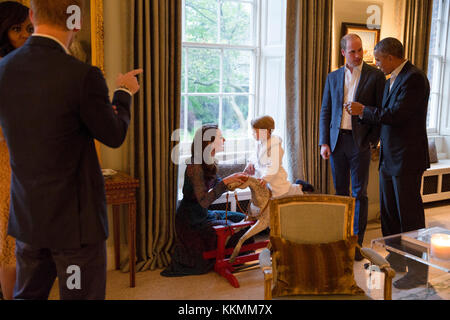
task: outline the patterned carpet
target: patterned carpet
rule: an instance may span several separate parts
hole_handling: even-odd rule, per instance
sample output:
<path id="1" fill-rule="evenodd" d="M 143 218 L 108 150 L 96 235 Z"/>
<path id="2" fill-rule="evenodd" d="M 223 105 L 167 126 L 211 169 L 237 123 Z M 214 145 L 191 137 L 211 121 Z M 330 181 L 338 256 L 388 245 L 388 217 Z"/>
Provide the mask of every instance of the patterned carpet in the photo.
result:
<path id="1" fill-rule="evenodd" d="M 396 292 L 396 300 L 450 300 L 450 274 L 447 274 L 440 277 L 432 279 L 428 288 L 425 286 L 401 292 L 402 291 Z"/>

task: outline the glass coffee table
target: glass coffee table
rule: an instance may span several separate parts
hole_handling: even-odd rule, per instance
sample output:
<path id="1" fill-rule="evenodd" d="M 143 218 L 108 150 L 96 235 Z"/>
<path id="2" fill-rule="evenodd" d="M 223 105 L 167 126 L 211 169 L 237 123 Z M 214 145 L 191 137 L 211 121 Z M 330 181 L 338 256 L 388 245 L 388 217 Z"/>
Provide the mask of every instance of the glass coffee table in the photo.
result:
<path id="1" fill-rule="evenodd" d="M 393 252 L 405 257 L 438 269 L 450 274 L 450 260 L 444 260 L 434 257 L 431 253 L 431 236 L 434 234 L 450 234 L 450 230 L 439 227 L 433 227 L 391 236 L 381 238 L 372 240 L 372 247 L 375 251 L 379 247 L 381 247 L 388 251 Z"/>
<path id="2" fill-rule="evenodd" d="M 442 228 L 438 227 L 424 229 L 372 240 L 371 244 L 373 249 L 381 254 L 381 251 L 385 251 L 395 253 L 407 258 L 429 266 L 425 288 L 420 286 L 409 290 L 396 290 L 393 294 L 396 300 L 433 300 L 437 299 L 442 300 L 450 300 L 450 260 L 444 260 L 438 259 L 431 254 L 431 235 L 438 233 L 450 234 L 450 226 L 446 225 Z M 369 277 L 374 276 L 377 280 L 377 272 L 370 272 Z M 399 274 L 400 278 L 404 276 Z"/>

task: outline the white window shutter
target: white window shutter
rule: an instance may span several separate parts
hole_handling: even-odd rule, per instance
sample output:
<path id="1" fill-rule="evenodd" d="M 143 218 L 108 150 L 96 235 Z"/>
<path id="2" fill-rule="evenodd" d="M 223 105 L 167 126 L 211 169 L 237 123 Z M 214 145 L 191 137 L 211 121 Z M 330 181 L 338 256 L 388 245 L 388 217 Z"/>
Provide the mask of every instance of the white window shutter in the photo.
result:
<path id="1" fill-rule="evenodd" d="M 440 83 L 441 100 L 440 102 L 441 122 L 441 126 L 440 131 L 441 135 L 450 135 L 450 92 L 450 24 L 448 20 L 444 18 L 442 22 L 443 23 L 442 32 L 443 33 L 441 45 L 442 47 L 442 61 L 441 65 L 442 71 L 442 79 Z M 443 13 L 443 17 L 448 17 L 450 13 L 450 3 L 446 2 L 442 5 Z"/>
<path id="2" fill-rule="evenodd" d="M 284 150 L 285 149 L 286 125 L 286 116 L 285 61 L 286 39 L 286 0 L 261 0 L 261 25 L 260 48 L 260 71 L 259 102 L 256 112 L 256 116 L 269 115 L 274 118 L 276 125 L 276 129 L 274 133 L 283 139 Z"/>

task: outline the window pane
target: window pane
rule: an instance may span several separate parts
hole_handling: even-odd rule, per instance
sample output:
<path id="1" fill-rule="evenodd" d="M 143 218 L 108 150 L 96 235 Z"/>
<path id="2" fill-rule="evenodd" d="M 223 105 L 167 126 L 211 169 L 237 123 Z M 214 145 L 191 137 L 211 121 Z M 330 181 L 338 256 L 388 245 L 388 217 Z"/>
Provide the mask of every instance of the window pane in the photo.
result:
<path id="1" fill-rule="evenodd" d="M 439 46 L 439 42 L 437 38 L 438 37 L 437 33 L 438 29 L 438 24 L 442 25 L 442 21 L 438 21 L 439 17 L 439 10 L 440 2 L 443 2 L 439 0 L 435 0 L 437 1 L 433 1 L 432 18 L 431 28 L 430 47 L 430 51 L 431 53 L 435 53 L 435 49 Z"/>
<path id="2" fill-rule="evenodd" d="M 439 89 L 440 91 L 439 85 L 440 81 L 441 67 L 440 61 L 438 57 L 434 57 L 429 59 L 428 70 L 428 77 L 430 84 L 431 92 L 428 106 L 427 123 L 427 128 L 437 128 L 436 118 L 436 114 L 438 110 L 438 103 L 440 94 Z"/>
<path id="3" fill-rule="evenodd" d="M 187 137 L 188 138 L 185 133 L 186 123 L 186 119 L 185 100 L 185 96 L 182 96 L 181 99 L 181 104 L 180 117 L 181 121 L 180 126 L 181 131 L 180 134 L 180 141 L 186 141 Z"/>
<path id="4" fill-rule="evenodd" d="M 433 79 L 435 72 L 435 60 L 434 58 L 430 58 L 428 64 L 428 77 L 430 84 L 431 89 L 433 86 Z"/>
<path id="5" fill-rule="evenodd" d="M 190 96 L 189 99 L 189 104 L 187 118 L 187 122 L 188 140 L 192 140 L 194 136 L 196 129 L 200 128 L 203 124 L 214 123 L 218 123 L 219 113 L 219 97 Z M 185 125 L 182 122 L 183 130 Z"/>
<path id="6" fill-rule="evenodd" d="M 250 45 L 253 43 L 252 34 L 253 9 L 253 5 L 248 3 L 240 3 L 228 1 L 221 4 L 221 42 L 229 44 Z"/>
<path id="7" fill-rule="evenodd" d="M 431 93 L 428 107 L 427 122 L 427 128 L 437 128 L 437 116 L 440 92 L 440 88 L 441 62 L 439 57 L 443 54 L 440 48 L 440 43 L 439 26 L 442 25 L 442 21 L 438 21 L 439 17 L 439 5 L 441 1 L 434 1 L 433 4 L 432 21 L 431 25 L 430 42 L 428 69 L 428 77 L 431 89 Z"/>
<path id="8" fill-rule="evenodd" d="M 439 1 L 434 1 L 433 5 L 432 20 L 430 36 L 430 44 L 429 55 L 430 53 L 428 72 L 428 77 L 430 81 L 430 85 L 432 85 L 433 75 L 434 66 L 435 58 L 433 58 L 433 55 L 440 54 L 439 50 L 438 49 L 438 23 L 437 18 L 438 20 L 439 6 Z"/>
<path id="9" fill-rule="evenodd" d="M 224 57 L 224 92 L 231 93 L 231 92 L 248 93 L 250 92 L 250 77 L 251 63 L 253 55 L 251 51 L 235 50 L 225 50 Z"/>
<path id="10" fill-rule="evenodd" d="M 182 61 L 181 78 L 181 91 L 182 93 L 186 93 L 186 70 L 185 66 L 186 60 L 186 50 L 187 49 L 183 48 L 182 53 Z"/>
<path id="11" fill-rule="evenodd" d="M 249 96 L 232 96 L 223 98 L 223 127 L 222 125 L 223 132 L 226 132 L 226 139 L 238 139 L 247 138 L 248 134 L 248 122 L 247 122 L 249 114 Z"/>
<path id="12" fill-rule="evenodd" d="M 436 112 L 438 107 L 438 103 L 439 95 L 434 93 L 432 93 L 431 95 L 430 93 L 430 98 L 428 107 L 427 124 L 427 128 L 436 128 Z"/>
<path id="13" fill-rule="evenodd" d="M 212 49 L 189 49 L 188 60 L 188 82 L 189 84 L 188 93 L 218 93 L 220 89 L 220 51 Z"/>
<path id="14" fill-rule="evenodd" d="M 218 30 L 217 7 L 217 0 L 185 0 L 185 12 L 186 20 L 185 24 L 186 28 L 185 33 L 185 38 L 187 42 L 214 43 L 218 43 Z"/>

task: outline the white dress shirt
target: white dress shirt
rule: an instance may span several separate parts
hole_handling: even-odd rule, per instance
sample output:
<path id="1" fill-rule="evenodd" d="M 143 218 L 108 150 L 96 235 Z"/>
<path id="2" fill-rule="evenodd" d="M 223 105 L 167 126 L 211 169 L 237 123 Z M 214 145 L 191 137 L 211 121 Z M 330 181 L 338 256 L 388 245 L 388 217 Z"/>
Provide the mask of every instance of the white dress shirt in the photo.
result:
<path id="1" fill-rule="evenodd" d="M 345 77 L 344 92 L 344 96 L 343 103 L 345 104 L 349 102 L 354 102 L 355 95 L 360 81 L 363 64 L 362 62 L 359 66 L 353 68 L 353 73 L 346 64 L 345 69 Z M 341 129 L 352 130 L 352 116 L 347 113 L 345 108 L 343 107 L 342 117 L 341 122 Z"/>
<path id="2" fill-rule="evenodd" d="M 392 90 L 394 84 L 398 76 L 403 69 L 406 64 L 409 61 L 407 60 L 398 67 L 391 73 L 390 84 L 390 90 Z"/>

